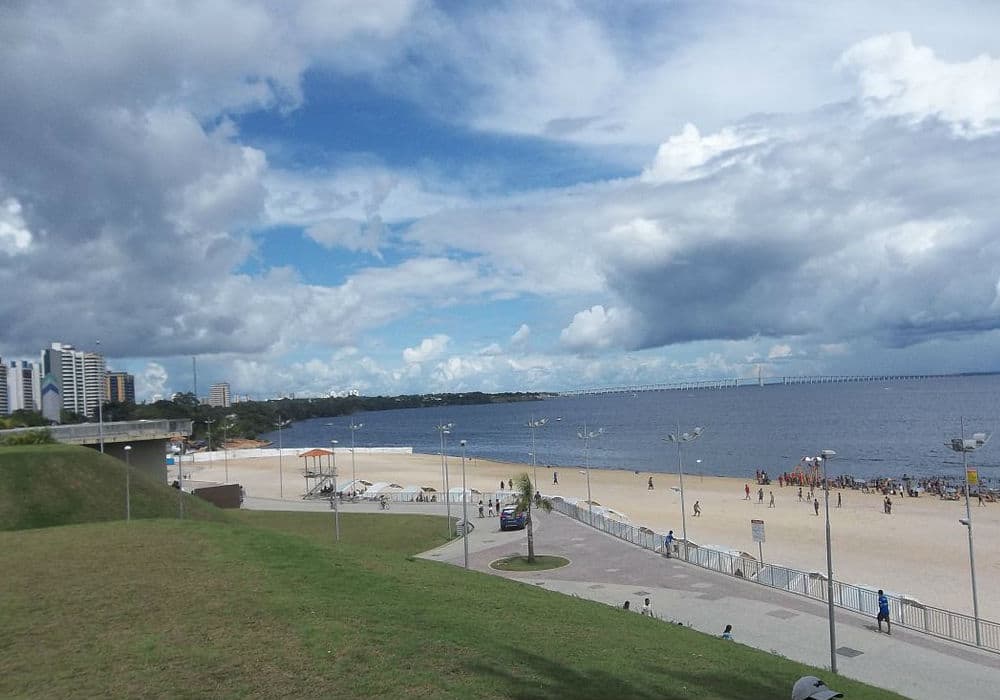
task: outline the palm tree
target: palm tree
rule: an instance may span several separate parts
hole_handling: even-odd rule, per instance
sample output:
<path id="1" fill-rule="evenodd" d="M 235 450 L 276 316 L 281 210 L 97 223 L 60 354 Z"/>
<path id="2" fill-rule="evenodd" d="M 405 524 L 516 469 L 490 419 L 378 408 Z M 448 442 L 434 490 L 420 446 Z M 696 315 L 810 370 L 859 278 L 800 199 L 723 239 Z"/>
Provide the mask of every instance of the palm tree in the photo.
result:
<path id="1" fill-rule="evenodd" d="M 551 502 L 547 499 L 535 496 L 535 489 L 527 472 L 521 474 L 515 482 L 516 486 L 515 492 L 517 497 L 516 504 L 517 511 L 527 511 L 526 525 L 528 554 L 527 559 L 528 563 L 535 563 L 533 534 L 533 526 L 531 512 L 533 507 L 540 508 L 549 513 L 552 508 Z"/>

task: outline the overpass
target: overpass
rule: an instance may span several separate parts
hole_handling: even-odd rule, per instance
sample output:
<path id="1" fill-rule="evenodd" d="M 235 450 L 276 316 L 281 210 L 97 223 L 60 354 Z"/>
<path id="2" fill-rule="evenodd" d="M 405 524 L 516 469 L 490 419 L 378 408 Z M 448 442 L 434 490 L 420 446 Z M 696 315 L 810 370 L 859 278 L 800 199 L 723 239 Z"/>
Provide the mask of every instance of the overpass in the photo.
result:
<path id="1" fill-rule="evenodd" d="M 46 428 L 20 428 L 0 431 L 0 438 L 11 435 L 45 429 L 57 442 L 86 446 L 98 450 L 103 439 L 105 454 L 125 461 L 125 445 L 131 445 L 130 463 L 134 467 L 140 469 L 165 483 L 167 479 L 166 462 L 167 444 L 170 439 L 191 435 L 192 429 L 192 420 L 159 419 L 151 420 L 127 421 L 50 426 Z"/>
<path id="2" fill-rule="evenodd" d="M 559 392 L 559 396 L 577 396 L 601 394 L 635 393 L 649 391 L 678 391 L 732 389 L 755 386 L 841 383 L 870 382 L 879 382 L 883 383 L 955 376 L 946 374 L 873 374 L 869 375 L 786 376 L 748 378 L 723 378 L 717 379 L 680 381 L 671 383 L 643 384 L 582 389 Z"/>

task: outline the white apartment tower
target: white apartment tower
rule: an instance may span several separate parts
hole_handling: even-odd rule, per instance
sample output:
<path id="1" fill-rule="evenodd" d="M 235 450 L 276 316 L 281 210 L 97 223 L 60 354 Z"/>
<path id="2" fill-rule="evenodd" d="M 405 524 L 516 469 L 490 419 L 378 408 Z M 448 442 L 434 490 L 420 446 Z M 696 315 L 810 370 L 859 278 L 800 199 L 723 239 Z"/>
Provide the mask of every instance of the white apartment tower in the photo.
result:
<path id="1" fill-rule="evenodd" d="M 4 380 L 4 374 L 6 377 L 7 413 L 12 413 L 18 410 L 40 411 L 40 368 L 38 363 L 25 361 L 12 360 L 6 368 L 0 366 L 0 385 Z"/>
<path id="2" fill-rule="evenodd" d="M 7 375 L 7 371 L 3 363 L 2 358 L 0 358 L 0 414 L 7 414 L 11 412 L 10 407 Z"/>
<path id="3" fill-rule="evenodd" d="M 231 406 L 230 384 L 226 382 L 220 382 L 212 385 L 209 392 L 208 405 L 215 407 L 223 407 L 227 408 Z"/>
<path id="4" fill-rule="evenodd" d="M 42 371 L 45 378 L 51 378 L 61 398 L 61 408 L 91 418 L 97 415 L 99 402 L 103 399 L 104 378 L 106 370 L 104 357 L 100 354 L 75 350 L 73 346 L 60 343 L 52 343 L 51 347 L 42 351 Z"/>

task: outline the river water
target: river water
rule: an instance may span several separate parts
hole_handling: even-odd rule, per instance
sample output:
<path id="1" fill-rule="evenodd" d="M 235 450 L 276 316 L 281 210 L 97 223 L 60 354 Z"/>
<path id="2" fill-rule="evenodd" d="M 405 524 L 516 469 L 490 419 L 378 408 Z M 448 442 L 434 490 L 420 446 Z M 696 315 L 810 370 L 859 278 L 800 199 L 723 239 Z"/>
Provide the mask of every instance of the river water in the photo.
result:
<path id="1" fill-rule="evenodd" d="M 704 426 L 703 437 L 685 445 L 683 456 L 686 473 L 744 477 L 761 468 L 773 476 L 793 468 L 802 456 L 818 454 L 821 449 L 834 449 L 838 455 L 829 463 L 830 473 L 866 478 L 881 476 L 961 476 L 961 457 L 945 444 L 961 434 L 963 417 L 967 433 L 996 431 L 1000 422 L 1000 375 L 942 377 L 875 383 L 845 383 L 754 386 L 726 389 L 677 390 L 551 398 L 543 401 L 466 406 L 448 406 L 361 413 L 349 418 L 303 420 L 282 430 L 283 447 L 325 446 L 336 439 L 340 448 L 351 446 L 350 420 L 364 424 L 354 435 L 357 446 L 409 446 L 419 453 L 438 454 L 441 436 L 434 426 L 453 422 L 447 445 L 448 454 L 460 454 L 459 440 L 466 440 L 468 456 L 531 463 L 531 434 L 527 422 L 547 417 L 547 424 L 535 430 L 535 452 L 538 465 L 579 466 L 588 459 L 585 448 L 588 442 L 591 467 L 659 472 L 677 470 L 677 447 L 662 440 L 667 434 Z M 992 479 L 1000 462 L 1000 440 L 970 455 L 970 463 L 983 469 L 982 477 Z M 577 437 L 586 424 L 588 432 L 603 431 L 589 442 Z M 264 436 L 277 444 L 277 432 Z"/>

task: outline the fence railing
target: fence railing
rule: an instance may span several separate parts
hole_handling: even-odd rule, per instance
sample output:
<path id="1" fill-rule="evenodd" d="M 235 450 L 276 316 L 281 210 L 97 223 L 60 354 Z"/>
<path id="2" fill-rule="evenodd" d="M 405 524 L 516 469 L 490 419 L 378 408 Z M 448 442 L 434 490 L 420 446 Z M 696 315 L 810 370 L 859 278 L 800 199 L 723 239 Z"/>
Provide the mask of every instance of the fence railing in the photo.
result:
<path id="1" fill-rule="evenodd" d="M 824 602 L 828 599 L 827 577 L 819 572 L 807 572 L 758 561 L 752 557 L 735 555 L 725 551 L 674 541 L 671 552 L 666 551 L 666 535 L 596 513 L 592 515 L 588 509 L 557 499 L 551 502 L 554 510 L 601 531 L 649 550 L 680 558 L 697 566 L 769 587 L 801 595 Z M 1000 623 L 980 619 L 978 623 L 980 641 L 977 645 L 976 622 L 975 617 L 934 607 L 904 596 L 889 595 L 891 624 L 916 631 L 1000 653 Z M 833 602 L 837 607 L 861 614 L 875 616 L 878 610 L 877 589 L 833 580 Z"/>

